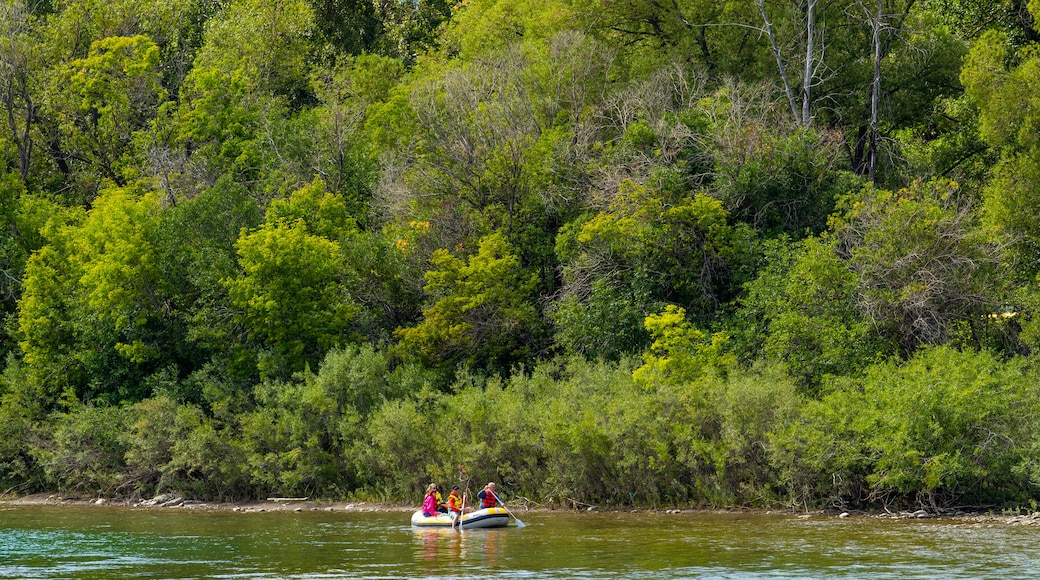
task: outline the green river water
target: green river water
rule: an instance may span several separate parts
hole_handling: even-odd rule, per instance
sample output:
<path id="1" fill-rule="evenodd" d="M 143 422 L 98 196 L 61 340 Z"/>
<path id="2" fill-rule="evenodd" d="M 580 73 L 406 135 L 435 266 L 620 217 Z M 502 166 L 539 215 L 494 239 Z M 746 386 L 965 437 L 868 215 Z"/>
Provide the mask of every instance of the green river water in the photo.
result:
<path id="1" fill-rule="evenodd" d="M 821 517 L 803 519 L 788 515 L 556 513 L 517 513 L 527 527 L 463 531 L 411 529 L 407 512 L 241 512 L 176 509 L 136 509 L 97 507 L 18 506 L 0 508 L 0 578 L 69 579 L 134 578 L 625 578 L 655 579 L 660 578 L 1040 578 L 1040 528 L 941 520 L 897 520 Z"/>

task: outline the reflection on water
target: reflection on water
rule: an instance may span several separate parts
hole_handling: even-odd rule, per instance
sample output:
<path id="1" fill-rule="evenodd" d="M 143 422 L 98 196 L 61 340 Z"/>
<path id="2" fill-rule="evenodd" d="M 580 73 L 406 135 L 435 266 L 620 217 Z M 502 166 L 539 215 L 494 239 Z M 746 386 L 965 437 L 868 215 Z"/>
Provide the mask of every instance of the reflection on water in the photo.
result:
<path id="1" fill-rule="evenodd" d="M 460 530 L 410 527 L 410 512 L 299 512 L 235 513 L 172 509 L 138 510 L 98 507 L 0 507 L 0 578 L 73 578 L 86 580 L 114 578 L 491 578 L 498 579 L 635 577 L 645 579 L 698 578 L 756 579 L 777 578 L 901 579 L 906 578 L 1033 578 L 1040 567 L 1040 529 L 937 520 L 899 521 L 862 518 L 808 518 L 769 515 L 524 513 L 526 528 Z"/>
<path id="2" fill-rule="evenodd" d="M 417 560 L 430 570 L 449 573 L 453 570 L 471 569 L 475 566 L 488 569 L 499 567 L 511 529 L 488 529 L 458 530 L 447 528 L 414 528 Z"/>

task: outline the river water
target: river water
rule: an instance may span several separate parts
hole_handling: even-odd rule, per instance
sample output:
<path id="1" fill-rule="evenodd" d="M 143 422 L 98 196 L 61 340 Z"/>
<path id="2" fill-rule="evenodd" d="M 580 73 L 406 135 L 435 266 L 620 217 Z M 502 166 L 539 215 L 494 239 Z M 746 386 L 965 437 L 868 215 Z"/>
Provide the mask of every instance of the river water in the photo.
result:
<path id="1" fill-rule="evenodd" d="M 699 578 L 749 579 L 778 578 L 1025 578 L 1040 575 L 1040 528 L 971 523 L 949 520 L 889 520 L 870 518 L 799 517 L 784 515 L 518 513 L 526 527 L 467 531 L 412 529 L 405 512 L 241 512 L 176 509 L 134 509 L 91 506 L 19 506 L 0 508 L 0 578 L 68 579 L 146 578 L 494 578 L 498 579 Z"/>

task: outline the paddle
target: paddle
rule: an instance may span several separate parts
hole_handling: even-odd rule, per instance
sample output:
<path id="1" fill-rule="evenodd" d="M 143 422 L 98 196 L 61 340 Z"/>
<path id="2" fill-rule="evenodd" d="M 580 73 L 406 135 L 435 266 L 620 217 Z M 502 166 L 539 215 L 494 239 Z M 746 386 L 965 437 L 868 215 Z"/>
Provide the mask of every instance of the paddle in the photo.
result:
<path id="1" fill-rule="evenodd" d="M 461 530 L 462 520 L 463 515 L 465 514 L 466 495 L 464 492 L 462 499 L 462 503 L 461 510 L 455 519 L 458 523 L 459 530 Z M 453 528 L 455 524 L 453 521 Z"/>
<path id="2" fill-rule="evenodd" d="M 470 479 L 463 464 L 457 464 L 458 470 L 458 478 L 460 483 L 465 482 L 465 490 L 463 493 L 461 511 L 457 518 L 459 522 L 459 529 L 461 532 L 462 516 L 465 515 L 465 509 L 467 494 L 469 487 Z"/>
<path id="3" fill-rule="evenodd" d="M 522 528 L 526 526 L 521 520 L 514 515 L 494 491 L 493 491 L 489 490 L 498 502 L 507 512 L 511 516 L 512 516 L 516 523 L 518 528 Z"/>

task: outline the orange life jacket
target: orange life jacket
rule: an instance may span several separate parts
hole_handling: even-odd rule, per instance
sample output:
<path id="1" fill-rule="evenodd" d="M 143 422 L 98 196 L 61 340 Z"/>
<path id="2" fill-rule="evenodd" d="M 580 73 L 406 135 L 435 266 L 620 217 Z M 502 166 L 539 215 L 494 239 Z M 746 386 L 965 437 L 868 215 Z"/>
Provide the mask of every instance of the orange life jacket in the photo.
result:
<path id="1" fill-rule="evenodd" d="M 458 512 L 462 510 L 461 503 L 462 498 L 454 493 L 450 493 L 447 499 L 447 506 L 450 511 Z"/>

